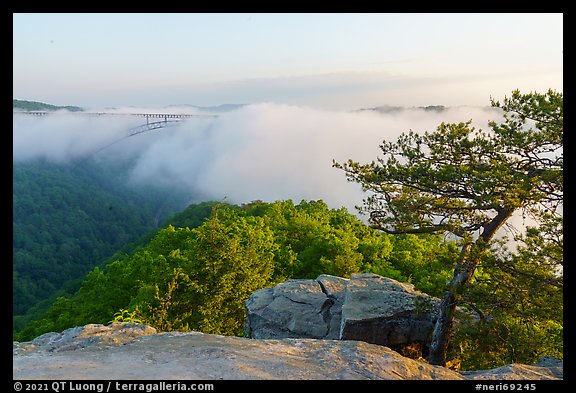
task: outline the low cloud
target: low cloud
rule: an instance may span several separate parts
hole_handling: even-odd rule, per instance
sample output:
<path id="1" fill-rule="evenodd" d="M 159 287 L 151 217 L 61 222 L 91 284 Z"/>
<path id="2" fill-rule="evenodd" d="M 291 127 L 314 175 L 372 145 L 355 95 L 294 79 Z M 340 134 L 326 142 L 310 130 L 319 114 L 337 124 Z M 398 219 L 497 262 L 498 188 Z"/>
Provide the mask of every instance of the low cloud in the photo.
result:
<path id="1" fill-rule="evenodd" d="M 472 107 L 448 108 L 442 111 L 427 111 L 423 109 L 406 109 L 388 113 L 373 111 L 341 112 L 321 110 L 308 107 L 264 103 L 245 106 L 212 118 L 191 118 L 182 121 L 175 126 L 151 131 L 129 137 L 130 129 L 147 122 L 144 118 L 125 116 L 90 116 L 62 113 L 39 117 L 26 115 L 14 115 L 13 144 L 14 161 L 21 161 L 39 157 L 59 163 L 72 163 L 91 157 L 100 161 L 131 160 L 130 179 L 136 183 L 148 183 L 182 189 L 203 200 L 226 200 L 233 203 L 244 203 L 256 200 L 271 201 L 282 199 L 303 200 L 322 199 L 332 208 L 345 207 L 354 212 L 354 206 L 361 204 L 364 196 L 358 184 L 348 182 L 343 172 L 332 167 L 332 159 L 342 163 L 348 159 L 363 162 L 369 162 L 376 159 L 380 152 L 378 145 L 384 140 L 395 140 L 401 133 L 411 130 L 418 132 L 433 131 L 442 122 L 460 122 L 472 119 L 477 128 L 487 128 L 487 120 L 498 120 L 498 113 L 490 108 Z M 120 108 L 113 111 L 120 113 L 200 113 L 197 108 L 183 107 L 164 108 Z"/>

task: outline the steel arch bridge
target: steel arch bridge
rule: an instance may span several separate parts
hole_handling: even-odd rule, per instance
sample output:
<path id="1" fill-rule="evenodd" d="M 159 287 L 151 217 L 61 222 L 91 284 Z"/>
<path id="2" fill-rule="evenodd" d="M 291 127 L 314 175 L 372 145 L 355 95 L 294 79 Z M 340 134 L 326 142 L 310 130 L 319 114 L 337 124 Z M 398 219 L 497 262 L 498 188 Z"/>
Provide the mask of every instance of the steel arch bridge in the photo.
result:
<path id="1" fill-rule="evenodd" d="M 83 111 L 66 113 L 65 115 L 84 116 L 125 116 L 146 117 L 146 123 L 126 130 L 128 134 L 106 145 L 99 148 L 76 162 L 74 169 L 101 151 L 125 139 L 150 131 L 175 126 L 185 119 L 196 118 L 216 118 L 220 116 L 216 115 L 179 114 L 175 113 L 125 113 L 103 112 L 84 112 Z M 14 111 L 12 115 L 47 116 L 54 115 L 60 112 L 38 111 Z M 159 121 L 149 121 L 152 119 L 164 119 Z"/>

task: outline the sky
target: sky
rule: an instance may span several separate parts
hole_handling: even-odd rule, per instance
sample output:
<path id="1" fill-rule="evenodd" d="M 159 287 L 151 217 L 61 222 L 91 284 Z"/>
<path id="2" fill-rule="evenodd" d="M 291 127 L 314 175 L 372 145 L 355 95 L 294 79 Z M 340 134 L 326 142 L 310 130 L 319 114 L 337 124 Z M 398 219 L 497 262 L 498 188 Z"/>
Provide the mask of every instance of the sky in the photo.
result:
<path id="1" fill-rule="evenodd" d="M 90 108 L 135 106 L 156 107 L 171 105 L 213 106 L 223 104 L 250 104 L 267 103 L 294 105 L 326 110 L 349 110 L 386 105 L 398 106 L 457 105 L 489 105 L 490 97 L 502 98 L 513 90 L 545 92 L 548 88 L 563 91 L 563 15 L 558 13 L 214 13 L 171 14 L 167 13 L 41 13 L 15 13 L 13 17 L 13 98 L 44 102 L 55 105 L 74 105 Z"/>

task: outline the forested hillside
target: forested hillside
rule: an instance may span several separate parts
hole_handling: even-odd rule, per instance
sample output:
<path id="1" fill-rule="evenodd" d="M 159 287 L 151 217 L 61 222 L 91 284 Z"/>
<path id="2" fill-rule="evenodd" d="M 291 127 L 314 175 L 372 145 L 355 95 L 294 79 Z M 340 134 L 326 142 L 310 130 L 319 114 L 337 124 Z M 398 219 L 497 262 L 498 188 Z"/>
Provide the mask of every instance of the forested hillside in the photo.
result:
<path id="1" fill-rule="evenodd" d="M 76 106 L 59 106 L 48 104 L 42 102 L 22 100 L 13 99 L 13 110 L 30 111 L 46 111 L 67 110 L 73 112 L 83 111 L 84 109 L 80 107 Z"/>
<path id="2" fill-rule="evenodd" d="M 244 302 L 253 291 L 292 278 L 313 278 L 323 273 L 346 277 L 353 272 L 370 271 L 404 281 L 411 280 L 421 289 L 435 294 L 447 278 L 451 263 L 458 253 L 456 245 L 437 236 L 410 236 L 396 237 L 379 233 L 369 228 L 344 209 L 332 210 L 322 201 L 303 201 L 295 206 L 290 200 L 273 203 L 256 202 L 242 206 L 208 202 L 190 206 L 167 221 L 168 225 L 131 254 L 121 255 L 113 262 L 90 272 L 77 293 L 71 297 L 61 297 L 51 308 L 45 317 L 31 324 L 21 333 L 21 338 L 30 338 L 48 331 L 60 331 L 66 328 L 87 323 L 108 323 L 117 316 L 131 315 L 161 330 L 197 330 L 214 333 L 243 335 Z"/>
<path id="3" fill-rule="evenodd" d="M 95 266 L 102 263 L 109 257 L 158 225 L 162 219 L 182 208 L 185 201 L 176 195 L 149 187 L 126 186 L 125 171 L 121 166 L 107 166 L 86 164 L 76 167 L 55 164 L 38 160 L 13 163 L 13 312 L 15 329 L 21 328 L 27 320 L 44 310 L 60 294 L 75 291 L 86 274 Z"/>

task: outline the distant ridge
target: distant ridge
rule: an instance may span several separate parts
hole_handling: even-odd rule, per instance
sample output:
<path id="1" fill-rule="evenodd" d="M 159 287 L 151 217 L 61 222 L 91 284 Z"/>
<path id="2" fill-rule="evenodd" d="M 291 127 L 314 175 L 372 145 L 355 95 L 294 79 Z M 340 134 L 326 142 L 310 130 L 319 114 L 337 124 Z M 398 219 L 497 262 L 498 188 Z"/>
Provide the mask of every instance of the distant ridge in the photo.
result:
<path id="1" fill-rule="evenodd" d="M 403 111 L 409 109 L 416 109 L 420 110 L 429 111 L 442 112 L 448 109 L 448 108 L 442 105 L 432 105 L 428 106 L 410 107 L 410 108 L 399 106 L 393 106 L 386 105 L 377 107 L 359 109 L 356 111 L 375 111 L 383 113 L 393 113 Z"/>
<path id="2" fill-rule="evenodd" d="M 48 111 L 67 110 L 73 112 L 85 111 L 87 109 L 76 106 L 57 106 L 41 102 L 21 100 L 13 99 L 13 110 L 18 111 Z M 227 112 L 241 108 L 248 104 L 223 104 L 216 106 L 201 106 L 186 104 L 182 104 L 180 105 L 172 105 L 164 106 L 164 108 L 191 108 L 206 112 L 220 113 Z M 109 107 L 105 107 L 104 109 L 113 111 L 120 108 L 111 106 Z M 134 108 L 131 106 L 129 107 L 125 106 L 122 108 Z"/>
<path id="3" fill-rule="evenodd" d="M 67 110 L 73 112 L 84 111 L 84 109 L 80 107 L 76 106 L 57 106 L 40 102 L 34 101 L 30 101 L 13 99 L 13 110 L 28 111 L 48 111 Z"/>
<path id="4" fill-rule="evenodd" d="M 208 106 L 208 107 L 186 104 L 181 105 L 171 105 L 167 106 L 168 108 L 173 107 L 188 107 L 197 109 L 202 111 L 219 113 L 226 112 L 241 108 L 248 104 L 223 104 L 216 106 Z"/>

